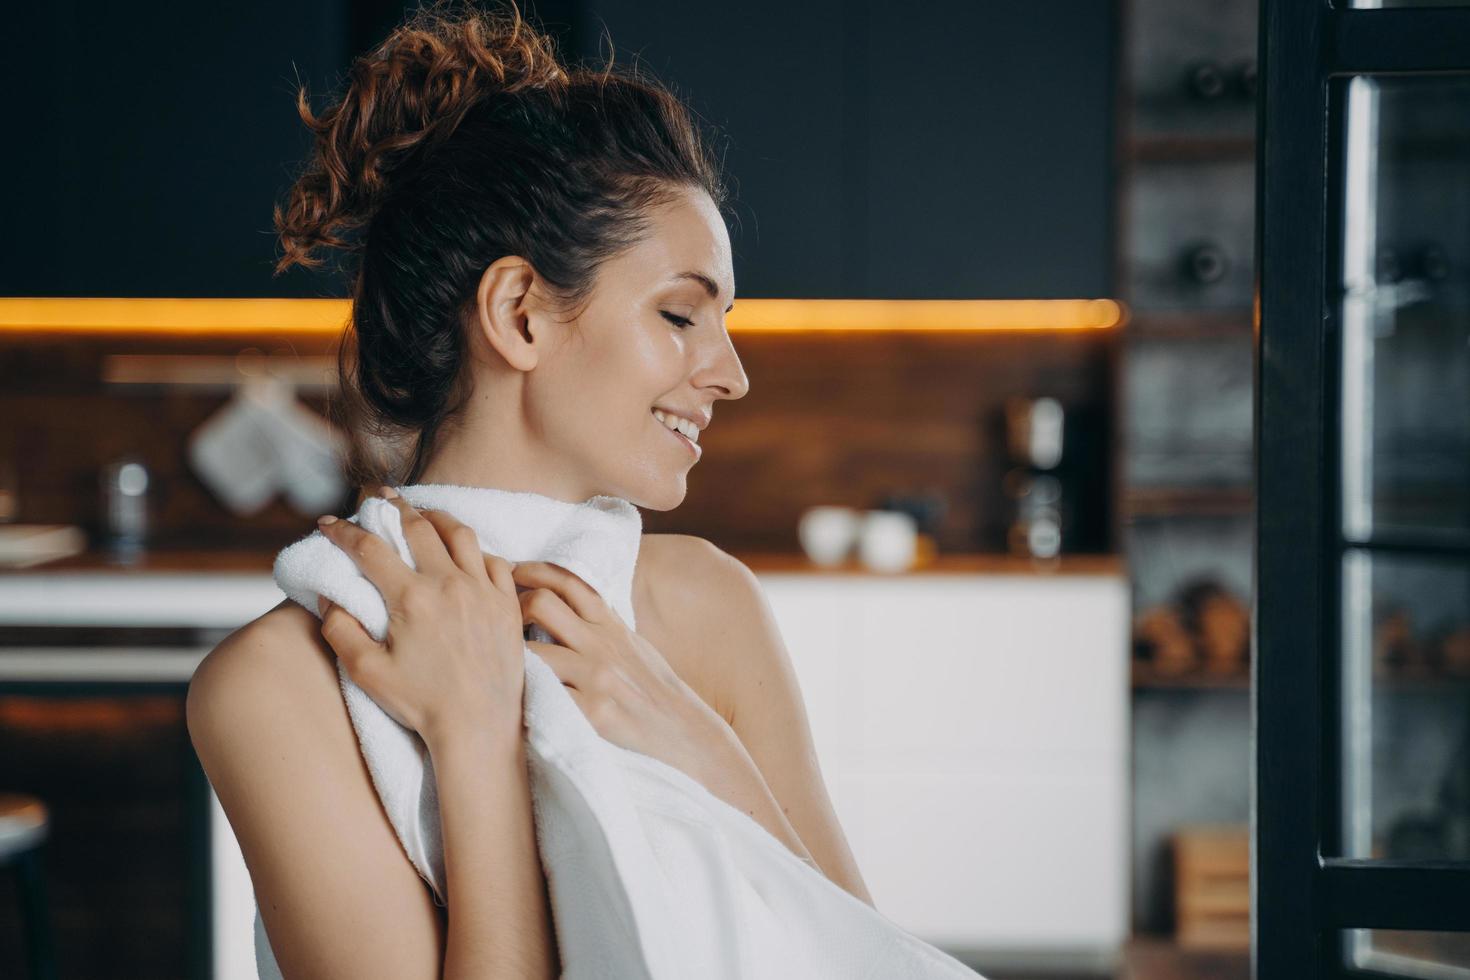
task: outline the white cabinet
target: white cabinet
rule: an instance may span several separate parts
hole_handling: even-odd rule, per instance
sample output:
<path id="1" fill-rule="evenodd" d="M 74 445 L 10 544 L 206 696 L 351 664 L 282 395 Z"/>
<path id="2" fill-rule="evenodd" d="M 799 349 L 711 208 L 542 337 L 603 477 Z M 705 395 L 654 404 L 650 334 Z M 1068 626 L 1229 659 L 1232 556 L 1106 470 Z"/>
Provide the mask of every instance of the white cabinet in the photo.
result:
<path id="1" fill-rule="evenodd" d="M 895 577 L 767 573 L 759 576 L 797 671 L 828 789 L 878 909 L 900 926 L 951 951 L 1051 952 L 1111 959 L 1128 931 L 1128 590 L 1124 575 L 909 574 Z"/>

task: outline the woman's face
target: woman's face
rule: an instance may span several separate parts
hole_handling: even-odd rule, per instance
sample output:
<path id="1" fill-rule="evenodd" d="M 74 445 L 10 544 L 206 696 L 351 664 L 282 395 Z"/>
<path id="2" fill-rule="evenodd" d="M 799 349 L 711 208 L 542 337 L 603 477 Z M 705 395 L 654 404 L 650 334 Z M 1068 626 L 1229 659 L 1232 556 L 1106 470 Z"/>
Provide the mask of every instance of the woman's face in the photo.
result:
<path id="1" fill-rule="evenodd" d="M 724 325 L 735 290 L 728 233 L 716 207 L 705 191 L 683 190 L 675 203 L 651 214 L 648 232 L 640 243 L 601 265 L 590 300 L 576 322 L 567 325 L 561 343 L 525 378 L 526 417 L 556 459 L 576 469 L 592 493 L 608 493 L 653 510 L 670 510 L 684 500 L 687 475 L 704 451 L 654 416 L 655 407 L 694 420 L 699 429 L 712 420 L 715 402 L 743 397 L 750 386 Z"/>

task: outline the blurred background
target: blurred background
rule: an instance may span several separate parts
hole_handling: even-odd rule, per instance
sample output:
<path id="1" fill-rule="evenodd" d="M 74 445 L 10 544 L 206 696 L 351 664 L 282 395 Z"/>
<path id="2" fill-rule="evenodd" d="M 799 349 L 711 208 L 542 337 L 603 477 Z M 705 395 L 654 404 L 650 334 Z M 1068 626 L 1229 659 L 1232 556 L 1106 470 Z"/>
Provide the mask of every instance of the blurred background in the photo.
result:
<path id="1" fill-rule="evenodd" d="M 735 199 L 731 231 L 739 302 L 728 324 L 751 383 L 750 396 L 722 406 L 678 510 L 644 513 L 645 531 L 699 534 L 741 558 L 762 578 L 801 679 L 829 788 L 880 911 L 994 977 L 1247 977 L 1249 934 L 1250 689 L 1256 4 L 1250 0 L 1057 0 L 1051 4 L 936 2 L 905 12 L 864 0 L 698 4 L 652 0 L 544 0 L 522 6 L 572 61 L 634 61 L 672 85 L 714 131 Z M 309 532 L 316 514 L 355 509 L 337 463 L 346 434 L 326 422 L 346 304 L 340 269 L 273 277 L 271 214 L 309 147 L 293 101 L 299 80 L 324 99 L 357 53 L 377 44 L 406 12 L 403 3 L 299 0 L 205 7 L 165 1 L 26 5 L 7 14 L 12 41 L 0 66 L 14 137 L 0 165 L 0 719 L 0 861 L 0 976 L 24 976 L 47 958 L 61 977 L 253 977 L 249 878 L 186 737 L 182 699 L 193 666 L 222 637 L 280 600 L 268 573 L 276 551 Z M 1470 665 L 1464 595 L 1407 575 L 1377 584 L 1373 655 L 1400 680 L 1372 826 L 1390 850 L 1444 845 L 1470 751 L 1462 704 Z M 1431 240 L 1396 254 L 1402 278 L 1430 282 L 1444 255 Z"/>

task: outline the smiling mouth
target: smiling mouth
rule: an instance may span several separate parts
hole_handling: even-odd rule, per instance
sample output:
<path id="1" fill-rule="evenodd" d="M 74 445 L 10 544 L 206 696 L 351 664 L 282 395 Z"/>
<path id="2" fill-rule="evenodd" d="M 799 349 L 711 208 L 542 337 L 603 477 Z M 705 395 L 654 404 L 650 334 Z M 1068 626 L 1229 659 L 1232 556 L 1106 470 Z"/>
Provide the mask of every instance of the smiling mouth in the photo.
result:
<path id="1" fill-rule="evenodd" d="M 670 436 L 680 442 L 687 450 L 693 454 L 696 461 L 702 456 L 703 448 L 678 431 L 671 429 L 656 417 L 650 415 L 656 425 Z"/>

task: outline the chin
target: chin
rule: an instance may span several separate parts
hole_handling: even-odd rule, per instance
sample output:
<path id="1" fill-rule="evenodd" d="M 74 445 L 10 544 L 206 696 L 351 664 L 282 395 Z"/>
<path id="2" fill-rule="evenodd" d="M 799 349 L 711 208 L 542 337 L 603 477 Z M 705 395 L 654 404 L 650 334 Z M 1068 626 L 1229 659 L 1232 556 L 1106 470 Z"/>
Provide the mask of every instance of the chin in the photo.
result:
<path id="1" fill-rule="evenodd" d="M 687 495 L 687 480 L 682 473 L 656 486 L 641 488 L 641 492 L 636 495 L 626 497 L 629 501 L 642 509 L 656 511 L 668 511 L 677 508 L 684 500 Z"/>

